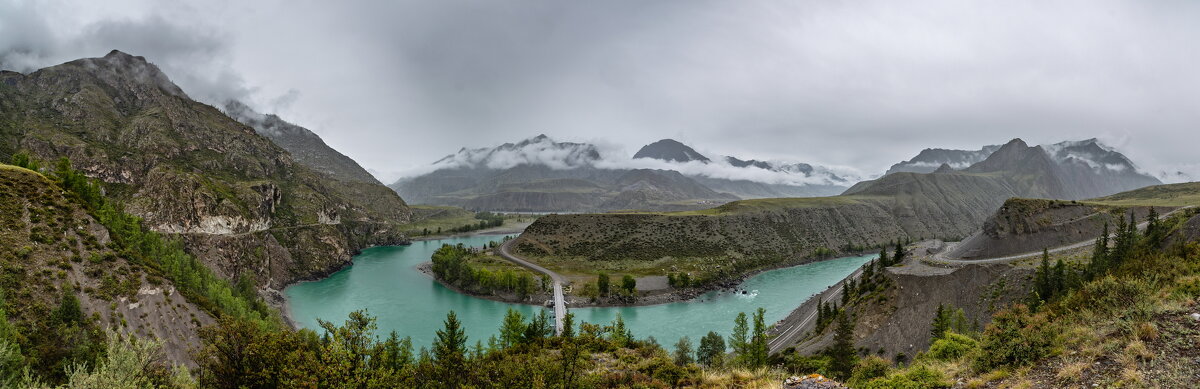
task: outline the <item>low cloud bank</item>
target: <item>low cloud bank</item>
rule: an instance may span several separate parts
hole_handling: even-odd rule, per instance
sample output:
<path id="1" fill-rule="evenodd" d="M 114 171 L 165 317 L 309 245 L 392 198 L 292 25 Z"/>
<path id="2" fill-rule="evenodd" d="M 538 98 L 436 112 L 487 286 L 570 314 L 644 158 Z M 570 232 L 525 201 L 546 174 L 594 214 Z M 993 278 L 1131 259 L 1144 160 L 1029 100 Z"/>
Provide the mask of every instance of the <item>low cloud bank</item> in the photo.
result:
<path id="1" fill-rule="evenodd" d="M 779 161 L 769 161 L 773 169 L 765 169 L 754 166 L 739 167 L 732 165 L 724 158 L 716 158 L 707 163 L 699 161 L 678 162 L 644 158 L 635 159 L 615 146 L 601 147 L 585 143 L 556 142 L 545 136 L 539 136 L 514 144 L 505 144 L 494 148 L 462 149 L 431 164 L 389 173 L 373 172 L 377 177 L 388 182 L 419 176 L 443 169 L 484 168 L 500 170 L 522 165 L 539 165 L 558 170 L 588 168 L 619 170 L 642 169 L 672 170 L 688 176 L 697 176 L 717 179 L 740 180 L 769 184 L 804 186 L 809 185 L 833 185 L 850 186 L 862 178 L 861 172 L 847 167 L 830 167 L 813 165 L 810 173 L 802 172 L 796 164 Z"/>

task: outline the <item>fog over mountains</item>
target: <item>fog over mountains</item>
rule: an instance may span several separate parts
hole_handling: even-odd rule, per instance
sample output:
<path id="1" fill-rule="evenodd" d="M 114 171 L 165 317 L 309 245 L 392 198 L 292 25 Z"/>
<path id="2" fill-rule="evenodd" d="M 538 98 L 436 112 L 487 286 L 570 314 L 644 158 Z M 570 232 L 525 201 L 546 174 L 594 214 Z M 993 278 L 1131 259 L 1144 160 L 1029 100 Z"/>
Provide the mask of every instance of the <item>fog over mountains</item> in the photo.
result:
<path id="1" fill-rule="evenodd" d="M 406 199 L 417 204 L 457 205 L 473 209 L 550 212 L 615 210 L 620 209 L 669 210 L 704 208 L 735 199 L 830 196 L 841 194 L 869 177 L 848 168 L 834 168 L 797 162 L 765 161 L 727 156 L 708 156 L 680 142 L 666 138 L 643 147 L 631 157 L 614 150 L 587 143 L 558 142 L 543 134 L 520 141 L 489 148 L 461 149 L 390 185 Z M 1162 183 L 1157 179 L 1140 171 L 1136 165 L 1122 154 L 1094 139 L 1039 146 L 1017 156 L 993 158 L 991 164 L 1005 161 L 1005 170 L 1018 170 L 1036 165 L 1037 174 L 1050 177 L 1055 189 L 1051 193 L 1078 199 Z M 900 172 L 925 173 L 987 168 L 981 166 L 1002 147 L 994 144 L 974 150 L 925 149 L 912 159 L 895 164 L 884 175 Z"/>
<path id="2" fill-rule="evenodd" d="M 545 135 L 539 135 L 516 143 L 507 143 L 491 148 L 462 149 L 427 166 L 420 172 L 397 181 L 392 187 L 415 203 L 457 205 L 475 209 L 522 211 L 584 211 L 634 208 L 639 209 L 688 209 L 708 207 L 728 201 L 745 198 L 823 196 L 838 194 L 860 179 L 854 171 L 805 164 L 748 160 L 725 156 L 710 158 L 679 142 L 667 139 L 644 147 L 631 157 L 618 151 L 584 143 L 558 142 Z"/>

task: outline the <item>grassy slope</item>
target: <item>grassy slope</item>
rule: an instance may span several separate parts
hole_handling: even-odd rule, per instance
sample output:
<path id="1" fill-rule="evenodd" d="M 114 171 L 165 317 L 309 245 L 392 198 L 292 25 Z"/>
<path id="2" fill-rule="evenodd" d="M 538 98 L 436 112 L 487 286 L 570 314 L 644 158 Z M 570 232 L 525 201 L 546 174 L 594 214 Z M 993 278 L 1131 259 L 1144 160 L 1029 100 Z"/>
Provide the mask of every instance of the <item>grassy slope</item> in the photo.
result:
<path id="1" fill-rule="evenodd" d="M 1200 182 L 1173 184 L 1154 186 L 1095 199 L 1088 201 L 1104 205 L 1121 206 L 1177 206 L 1200 205 Z"/>

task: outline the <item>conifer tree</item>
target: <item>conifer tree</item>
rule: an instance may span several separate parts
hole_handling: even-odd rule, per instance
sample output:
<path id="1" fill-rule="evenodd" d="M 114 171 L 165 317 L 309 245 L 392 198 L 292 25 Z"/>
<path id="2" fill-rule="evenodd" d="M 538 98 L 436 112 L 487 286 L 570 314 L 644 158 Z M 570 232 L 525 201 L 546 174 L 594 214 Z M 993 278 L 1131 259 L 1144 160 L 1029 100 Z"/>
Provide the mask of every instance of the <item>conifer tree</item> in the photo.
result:
<path id="1" fill-rule="evenodd" d="M 824 303 L 823 299 L 819 297 L 818 303 L 817 306 L 817 320 L 818 326 L 824 319 L 825 310 L 824 309 Z"/>
<path id="2" fill-rule="evenodd" d="M 512 308 L 508 308 L 501 325 L 500 331 L 499 344 L 501 348 L 508 348 L 516 345 L 522 342 L 526 328 L 523 315 L 519 312 Z"/>
<path id="3" fill-rule="evenodd" d="M 849 378 L 855 364 L 856 354 L 853 339 L 853 335 L 854 325 L 849 316 L 849 312 L 842 311 L 838 313 L 836 331 L 834 337 L 834 343 L 829 350 L 829 354 L 831 358 L 830 369 L 833 374 L 836 378 L 843 379 Z"/>
<path id="4" fill-rule="evenodd" d="M 1066 274 L 1065 263 L 1061 257 L 1056 260 L 1054 267 L 1051 279 L 1052 281 L 1051 285 L 1055 295 L 1061 295 L 1066 289 Z"/>
<path id="5" fill-rule="evenodd" d="M 575 337 L 574 326 L 574 313 L 568 312 L 564 315 L 563 322 L 563 329 L 561 335 L 561 337 L 569 339 Z"/>
<path id="6" fill-rule="evenodd" d="M 694 362 L 693 355 L 693 347 L 691 341 L 687 336 L 682 336 L 675 345 L 674 358 L 675 365 L 685 366 Z"/>
<path id="7" fill-rule="evenodd" d="M 1044 301 L 1050 299 L 1053 294 L 1053 282 L 1051 279 L 1051 275 L 1052 271 L 1049 264 L 1049 257 L 1048 250 L 1044 249 L 1042 258 L 1039 266 L 1036 272 L 1035 279 L 1035 289 L 1039 297 Z"/>
<path id="8" fill-rule="evenodd" d="M 437 363 L 439 380 L 449 388 L 459 388 L 463 372 L 466 368 L 466 343 L 467 337 L 454 312 L 450 310 L 444 323 L 444 328 L 436 331 L 436 337 L 433 347 L 433 358 Z"/>
<path id="9" fill-rule="evenodd" d="M 740 361 L 747 354 L 749 343 L 749 327 L 746 314 L 741 311 L 735 319 L 735 324 L 731 333 L 729 344 L 735 354 L 737 354 Z"/>
<path id="10" fill-rule="evenodd" d="M 753 316 L 753 334 L 751 338 L 751 343 L 749 347 L 749 354 L 748 363 L 750 367 L 761 367 L 766 365 L 769 354 L 768 338 L 766 334 L 765 315 L 765 308 L 758 308 Z"/>
<path id="11" fill-rule="evenodd" d="M 1109 225 L 1106 221 L 1103 226 L 1103 230 L 1101 236 L 1097 238 L 1088 271 L 1089 278 L 1098 276 L 1106 270 L 1109 253 Z"/>
<path id="12" fill-rule="evenodd" d="M 931 327 L 931 341 L 942 338 L 947 330 L 949 329 L 950 325 L 947 315 L 947 311 L 943 304 L 939 304 L 936 311 Z"/>

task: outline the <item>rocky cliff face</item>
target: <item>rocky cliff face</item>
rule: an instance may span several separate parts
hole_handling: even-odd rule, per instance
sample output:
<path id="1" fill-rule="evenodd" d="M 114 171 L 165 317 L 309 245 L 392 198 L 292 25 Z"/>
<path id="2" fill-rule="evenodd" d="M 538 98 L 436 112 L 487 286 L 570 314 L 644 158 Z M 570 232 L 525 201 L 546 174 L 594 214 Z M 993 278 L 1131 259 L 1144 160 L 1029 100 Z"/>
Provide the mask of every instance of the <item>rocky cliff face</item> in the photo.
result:
<path id="1" fill-rule="evenodd" d="M 68 156 L 77 168 L 104 182 L 108 196 L 126 204 L 127 210 L 139 216 L 155 231 L 182 235 L 192 251 L 209 264 L 227 264 L 225 275 L 251 274 L 262 287 L 279 288 L 293 281 L 319 276 L 348 263 L 351 254 L 369 245 L 404 243 L 405 237 L 393 226 L 407 221 L 410 213 L 402 201 L 378 196 L 387 189 L 348 185 L 298 163 L 291 154 L 251 128 L 236 121 L 215 108 L 192 100 L 145 59 L 114 51 L 105 57 L 77 60 L 24 75 L 10 72 L 0 73 L 0 131 L 6 135 L 0 146 L 0 158 L 22 149 L 45 161 Z M 295 242 L 270 267 L 260 268 L 253 259 L 262 247 L 229 243 L 257 235 L 278 236 L 277 241 Z"/>

